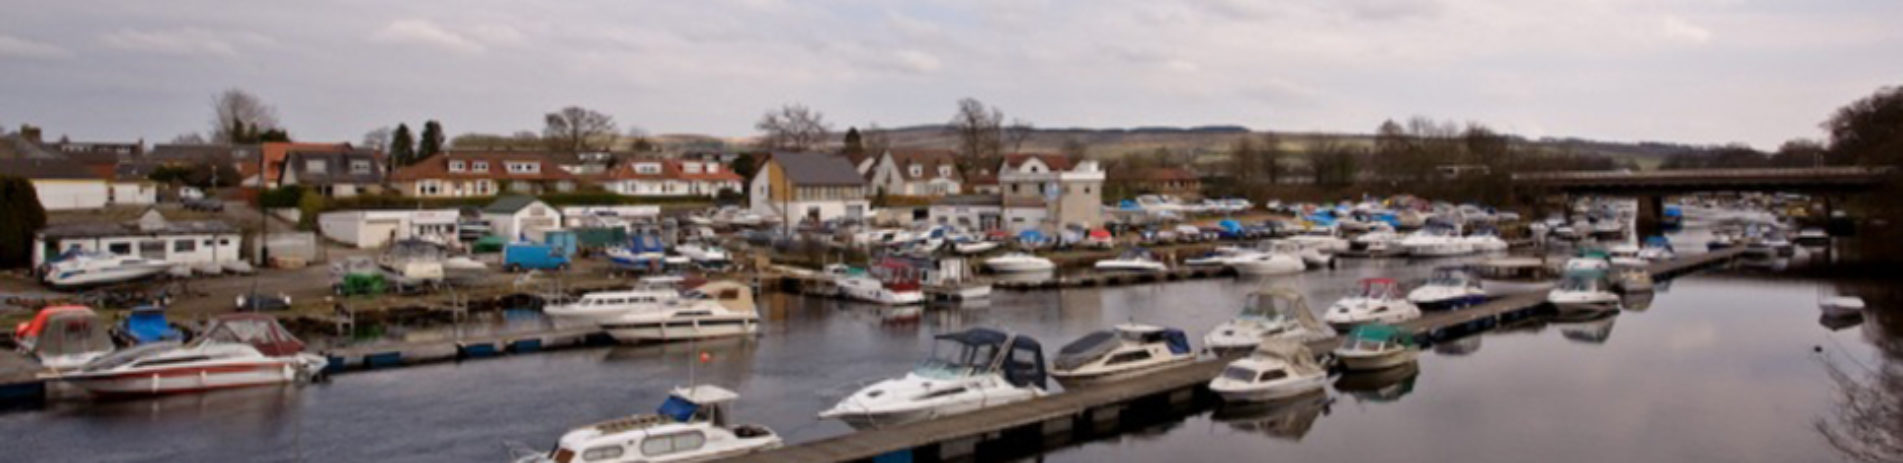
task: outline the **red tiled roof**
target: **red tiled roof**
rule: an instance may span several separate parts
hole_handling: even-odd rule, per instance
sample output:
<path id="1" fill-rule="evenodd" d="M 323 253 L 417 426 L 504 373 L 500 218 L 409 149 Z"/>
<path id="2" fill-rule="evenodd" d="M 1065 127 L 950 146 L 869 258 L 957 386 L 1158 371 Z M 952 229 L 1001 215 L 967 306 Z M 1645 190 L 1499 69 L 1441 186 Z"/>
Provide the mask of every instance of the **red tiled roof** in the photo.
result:
<path id="1" fill-rule="evenodd" d="M 351 146 L 347 143 L 302 143 L 270 142 L 261 144 L 260 152 L 264 161 L 267 174 L 264 179 L 271 181 L 281 178 L 281 169 L 290 151 L 307 152 L 339 152 L 348 151 Z M 255 160 L 251 162 L 239 162 L 239 169 L 241 174 L 246 177 L 254 176 L 259 168 L 258 164 Z"/>
<path id="2" fill-rule="evenodd" d="M 952 166 L 953 178 L 957 178 L 956 159 L 955 153 L 949 150 L 923 149 L 909 149 L 899 150 L 895 149 L 889 151 L 901 175 L 910 180 L 917 180 L 938 178 L 937 170 L 940 165 Z M 909 167 L 915 164 L 923 165 L 919 175 L 913 175 Z"/>
<path id="3" fill-rule="evenodd" d="M 512 180 L 572 180 L 581 178 L 561 168 L 543 153 L 533 152 L 486 152 L 457 151 L 442 153 L 398 169 L 389 177 L 393 181 L 410 181 L 424 179 L 477 179 Z M 537 173 L 510 173 L 506 166 L 506 162 L 535 162 L 540 164 Z M 448 166 L 451 160 L 465 161 L 465 168 L 460 172 L 450 172 Z M 488 162 L 487 172 L 476 172 L 473 166 L 476 161 Z"/>
<path id="4" fill-rule="evenodd" d="M 1072 168 L 1070 160 L 1065 156 L 1057 154 L 1024 153 L 1005 154 L 1005 167 L 1013 169 L 1019 168 L 1025 161 L 1035 158 L 1040 160 L 1047 166 L 1054 170 L 1061 171 L 1067 171 Z"/>
<path id="5" fill-rule="evenodd" d="M 742 181 L 741 177 L 726 166 L 714 162 L 698 161 L 685 161 L 677 159 L 638 159 L 623 162 L 606 173 L 605 179 L 614 180 L 670 179 L 679 180 L 722 181 Z M 635 169 L 639 164 L 661 164 L 661 170 L 657 173 L 640 173 Z M 695 173 L 688 173 L 683 166 L 688 162 L 698 162 L 703 164 L 702 171 Z M 705 169 L 707 165 L 718 166 L 719 171 L 709 172 Z"/>

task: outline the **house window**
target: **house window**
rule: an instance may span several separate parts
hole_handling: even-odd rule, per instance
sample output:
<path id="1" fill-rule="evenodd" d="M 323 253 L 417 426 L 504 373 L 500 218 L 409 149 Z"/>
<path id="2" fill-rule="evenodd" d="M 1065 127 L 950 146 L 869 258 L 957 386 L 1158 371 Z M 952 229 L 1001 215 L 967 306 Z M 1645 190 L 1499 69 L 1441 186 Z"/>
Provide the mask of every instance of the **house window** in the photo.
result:
<path id="1" fill-rule="evenodd" d="M 489 163 L 486 161 L 473 161 L 471 164 L 471 171 L 478 173 L 487 173 L 489 170 Z"/>
<path id="2" fill-rule="evenodd" d="M 368 160 L 352 160 L 350 166 L 353 174 L 369 174 L 371 171 L 371 162 Z"/>
<path id="3" fill-rule="evenodd" d="M 705 164 L 704 168 L 707 173 L 718 173 L 720 170 L 720 164 L 710 162 Z"/>
<path id="4" fill-rule="evenodd" d="M 324 174 L 327 170 L 327 163 L 323 160 L 306 160 L 305 165 L 305 171 L 309 173 L 318 174 Z"/>
<path id="5" fill-rule="evenodd" d="M 139 256 L 144 258 L 162 260 L 166 258 L 166 242 L 159 240 L 147 240 L 139 243 Z"/>
<path id="6" fill-rule="evenodd" d="M 661 166 L 657 163 L 641 163 L 634 166 L 636 174 L 659 174 L 661 171 Z"/>
<path id="7" fill-rule="evenodd" d="M 556 183 L 556 187 L 557 191 L 562 192 L 569 192 L 573 191 L 575 186 L 573 182 L 567 181 L 561 181 Z"/>
<path id="8" fill-rule="evenodd" d="M 514 192 L 521 193 L 528 193 L 533 190 L 534 184 L 528 181 L 517 181 L 509 183 L 509 189 Z"/>
<path id="9" fill-rule="evenodd" d="M 685 173 L 692 174 L 697 174 L 701 172 L 701 163 L 697 162 L 686 162 L 682 164 L 682 169 Z"/>
<path id="10" fill-rule="evenodd" d="M 175 253 L 194 252 L 196 248 L 197 242 L 191 239 L 182 239 L 174 242 L 172 251 Z"/>
<path id="11" fill-rule="evenodd" d="M 440 195 L 442 192 L 442 187 L 440 182 L 436 180 L 426 180 L 419 182 L 418 194 L 424 196 L 431 196 Z"/>
<path id="12" fill-rule="evenodd" d="M 940 165 L 937 169 L 939 177 L 946 178 L 950 178 L 952 175 L 952 166 L 948 165 Z"/>
<path id="13" fill-rule="evenodd" d="M 913 177 L 919 177 L 923 176 L 924 169 L 922 165 L 918 164 L 913 164 L 909 166 L 909 175 Z"/>
<path id="14" fill-rule="evenodd" d="M 460 160 L 450 160 L 448 166 L 449 166 L 448 171 L 456 173 L 464 172 L 465 168 L 465 162 Z"/>
<path id="15" fill-rule="evenodd" d="M 507 162 L 506 167 L 509 173 L 516 174 L 530 174 L 539 173 L 540 169 L 540 164 L 535 162 Z"/>
<path id="16" fill-rule="evenodd" d="M 116 255 L 130 255 L 132 252 L 131 243 L 110 243 L 107 248 L 109 253 Z"/>
<path id="17" fill-rule="evenodd" d="M 485 179 L 475 182 L 473 189 L 475 195 L 481 196 L 492 195 L 495 191 L 495 185 L 493 181 Z"/>

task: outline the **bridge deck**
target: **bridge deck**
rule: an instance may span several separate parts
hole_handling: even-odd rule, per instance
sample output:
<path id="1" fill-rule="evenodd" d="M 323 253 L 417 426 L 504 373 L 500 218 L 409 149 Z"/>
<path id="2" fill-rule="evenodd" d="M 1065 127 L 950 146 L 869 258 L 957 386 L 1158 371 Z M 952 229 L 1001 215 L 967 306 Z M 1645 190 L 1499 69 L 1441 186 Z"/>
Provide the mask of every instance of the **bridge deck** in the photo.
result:
<path id="1" fill-rule="evenodd" d="M 1212 379 L 1229 361 L 1209 357 L 1190 364 L 1121 382 L 1077 389 L 1036 399 L 1017 405 L 990 408 L 970 413 L 903 425 L 857 432 L 733 458 L 732 462 L 775 462 L 812 463 L 863 460 L 890 453 L 1074 416 L 1095 408 L 1113 405 L 1144 397 L 1199 385 Z M 1489 320 L 1508 314 L 1526 312 L 1544 304 L 1544 294 L 1533 293 L 1511 296 L 1466 309 L 1434 313 L 1400 325 L 1418 335 Z M 1653 265 L 1649 270 L 1658 277 L 1665 278 L 1731 259 L 1743 252 L 1740 248 L 1688 256 Z M 1311 351 L 1326 352 L 1339 344 L 1338 337 L 1309 343 Z"/>

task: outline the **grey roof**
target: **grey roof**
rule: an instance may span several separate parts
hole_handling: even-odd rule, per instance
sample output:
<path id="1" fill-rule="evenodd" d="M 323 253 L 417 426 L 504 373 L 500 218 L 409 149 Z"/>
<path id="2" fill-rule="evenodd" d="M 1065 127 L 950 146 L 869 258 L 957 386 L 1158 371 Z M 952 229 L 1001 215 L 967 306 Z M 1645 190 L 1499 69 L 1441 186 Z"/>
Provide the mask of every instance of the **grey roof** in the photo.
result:
<path id="1" fill-rule="evenodd" d="M 933 205 L 938 206 L 983 206 L 1000 207 L 1003 203 L 1001 195 L 947 195 L 939 198 L 933 201 Z"/>
<path id="2" fill-rule="evenodd" d="M 299 184 L 378 184 L 384 180 L 384 168 L 375 152 L 366 150 L 353 150 L 344 152 L 316 152 L 292 151 L 286 155 L 286 175 L 291 175 Z M 355 161 L 366 161 L 370 167 L 367 172 L 360 173 L 352 172 L 350 164 Z M 308 161 L 318 161 L 324 164 L 324 173 L 308 171 Z"/>
<path id="3" fill-rule="evenodd" d="M 190 234 L 237 233 L 237 228 L 223 221 L 212 220 L 202 221 L 168 221 L 161 227 L 154 229 L 142 229 L 135 223 L 119 223 L 101 222 L 49 225 L 39 231 L 39 235 L 51 239 L 129 236 L 157 236 Z"/>
<path id="4" fill-rule="evenodd" d="M 791 183 L 798 185 L 826 185 L 863 186 L 865 181 L 846 157 L 836 155 L 817 153 L 783 152 L 774 152 L 771 159 L 780 165 Z"/>
<path id="5" fill-rule="evenodd" d="M 499 198 L 483 208 L 482 212 L 490 213 L 512 214 L 521 210 L 538 201 L 535 197 L 523 195 L 511 195 Z"/>
<path id="6" fill-rule="evenodd" d="M 0 158 L 21 158 L 52 159 L 59 158 L 38 144 L 17 133 L 0 136 Z"/>
<path id="7" fill-rule="evenodd" d="M 98 175 L 81 163 L 66 159 L 47 159 L 34 158 L 30 159 L 0 159 L 0 175 L 17 176 L 30 179 L 101 179 Z"/>
<path id="8" fill-rule="evenodd" d="M 157 144 L 142 157 L 146 160 L 165 162 L 195 162 L 220 159 L 228 155 L 230 160 L 251 159 L 259 150 L 259 145 L 197 144 Z"/>

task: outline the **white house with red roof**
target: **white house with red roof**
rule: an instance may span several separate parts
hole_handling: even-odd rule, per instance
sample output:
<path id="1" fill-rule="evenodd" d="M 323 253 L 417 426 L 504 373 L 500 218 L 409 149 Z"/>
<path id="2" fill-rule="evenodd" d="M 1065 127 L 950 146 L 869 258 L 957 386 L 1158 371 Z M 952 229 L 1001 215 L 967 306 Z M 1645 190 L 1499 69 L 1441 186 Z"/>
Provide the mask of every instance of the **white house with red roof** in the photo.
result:
<path id="1" fill-rule="evenodd" d="M 728 167 L 718 162 L 701 160 L 645 158 L 628 160 L 607 171 L 600 181 L 603 188 L 614 193 L 633 196 L 700 196 L 713 197 L 726 190 L 742 191 L 744 179 Z"/>
<path id="2" fill-rule="evenodd" d="M 888 150 L 873 158 L 873 163 L 868 170 L 862 172 L 869 180 L 873 193 L 882 192 L 891 195 L 916 196 L 943 196 L 960 194 L 963 189 L 954 152 L 947 150 L 914 149 L 910 150 Z"/>

